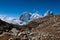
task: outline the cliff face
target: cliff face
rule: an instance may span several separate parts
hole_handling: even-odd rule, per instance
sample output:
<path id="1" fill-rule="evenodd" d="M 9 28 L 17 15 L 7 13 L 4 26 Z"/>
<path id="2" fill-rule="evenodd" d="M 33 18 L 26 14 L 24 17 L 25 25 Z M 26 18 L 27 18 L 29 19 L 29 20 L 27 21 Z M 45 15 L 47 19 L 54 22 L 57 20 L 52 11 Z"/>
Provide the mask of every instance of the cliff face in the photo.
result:
<path id="1" fill-rule="evenodd" d="M 7 33 L 5 30 L 2 34 L 0 34 L 0 40 L 60 40 L 60 15 L 55 15 L 55 16 L 47 16 L 42 18 L 38 18 L 38 19 L 34 20 L 26 24 L 27 24 L 17 28 L 17 26 L 15 25 L 13 27 L 12 26 L 9 26 L 9 27 L 12 27 Z M 6 25 L 6 23 L 4 24 L 2 23 L 2 25 Z M 9 25 L 13 25 L 13 24 L 9 24 Z M 11 31 L 11 30 L 13 30 Z M 1 22 L 0 23 L 1 23 Z M 1 24 L 0 25 L 1 25 Z M 8 28 L 7 29 L 8 29 Z"/>

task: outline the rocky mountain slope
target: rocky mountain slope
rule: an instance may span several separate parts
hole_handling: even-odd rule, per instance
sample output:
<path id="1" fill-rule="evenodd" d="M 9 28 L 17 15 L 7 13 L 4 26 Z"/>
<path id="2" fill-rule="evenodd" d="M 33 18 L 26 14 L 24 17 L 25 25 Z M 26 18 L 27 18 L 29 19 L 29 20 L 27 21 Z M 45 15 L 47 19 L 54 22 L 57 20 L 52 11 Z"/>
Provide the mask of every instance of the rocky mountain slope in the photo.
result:
<path id="1" fill-rule="evenodd" d="M 13 28 L 17 28 L 21 26 L 18 25 L 10 24 L 4 21 L 3 22 L 0 18 L 0 33 L 3 32 L 10 32 L 8 31 L 12 29 Z"/>
<path id="2" fill-rule="evenodd" d="M 49 16 L 44 16 L 46 17 L 36 19 L 31 21 L 25 25 L 21 26 L 10 24 L 5 22 L 1 20 L 0 21 L 0 40 L 60 40 L 60 13 L 59 15 L 55 15 L 51 16 L 53 15 Z"/>

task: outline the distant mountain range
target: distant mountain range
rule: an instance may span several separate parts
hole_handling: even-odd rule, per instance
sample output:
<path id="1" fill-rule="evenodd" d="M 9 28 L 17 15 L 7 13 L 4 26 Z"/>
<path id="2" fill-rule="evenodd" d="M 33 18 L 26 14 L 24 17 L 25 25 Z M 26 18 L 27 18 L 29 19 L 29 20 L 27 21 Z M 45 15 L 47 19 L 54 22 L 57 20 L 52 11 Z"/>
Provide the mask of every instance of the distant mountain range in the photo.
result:
<path id="1" fill-rule="evenodd" d="M 28 12 L 24 12 L 23 15 L 22 13 L 18 19 L 12 18 L 12 17 L 0 16 L 0 19 L 6 22 L 11 23 L 17 25 L 24 25 L 29 22 L 36 19 L 45 17 L 45 16 L 49 16 L 53 15 L 52 11 L 48 10 L 44 15 L 44 16 L 40 15 L 38 12 L 32 13 Z"/>
<path id="2" fill-rule="evenodd" d="M 28 12 L 24 12 L 20 17 L 19 19 L 22 21 L 27 22 L 31 20 L 37 19 L 40 18 L 47 16 L 49 16 L 53 15 L 52 11 L 48 10 L 44 15 L 44 16 L 38 14 L 40 13 L 37 12 L 33 13 L 33 14 Z"/>
<path id="3" fill-rule="evenodd" d="M 49 39 L 56 40 L 60 40 L 60 15 L 55 15 L 52 13 L 53 12 L 48 10 L 44 15 L 45 16 L 39 15 L 39 13 L 38 12 L 32 13 L 28 12 L 24 12 L 24 13 L 20 15 L 19 19 L 17 19 L 9 17 L 0 16 L 0 40 L 36 40 L 34 39 L 39 40 L 51 40 Z"/>
<path id="4" fill-rule="evenodd" d="M 34 19 L 35 20 L 29 21 L 30 19 L 28 19 L 29 22 L 24 25 L 16 25 L 16 24 L 8 23 L 0 19 L 0 40 L 35 40 L 36 39 L 36 40 L 60 40 L 60 14 L 57 15 L 54 15 L 52 14 L 48 16 L 48 15 L 47 16 L 46 15 L 43 17 L 42 18 L 40 16 L 38 16 L 40 18 Z M 24 22 L 25 20 L 20 20 Z M 52 13 L 52 12 L 51 12 Z M 30 15 L 30 14 L 29 15 Z M 23 16 L 22 16 L 23 17 Z M 28 18 L 29 18 L 29 17 Z M 24 19 L 24 18 L 23 18 Z M 14 20 L 15 20 L 15 19 Z"/>

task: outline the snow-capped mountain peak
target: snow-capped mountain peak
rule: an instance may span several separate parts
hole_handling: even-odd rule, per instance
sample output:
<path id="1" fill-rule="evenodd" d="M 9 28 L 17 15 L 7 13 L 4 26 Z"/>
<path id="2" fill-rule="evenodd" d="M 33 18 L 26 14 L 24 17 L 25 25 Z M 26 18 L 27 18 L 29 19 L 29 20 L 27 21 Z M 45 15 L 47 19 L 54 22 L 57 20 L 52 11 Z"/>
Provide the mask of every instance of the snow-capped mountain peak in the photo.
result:
<path id="1" fill-rule="evenodd" d="M 29 22 L 31 20 L 38 19 L 36 18 L 41 18 L 42 16 L 37 13 L 39 12 L 32 13 L 28 12 L 25 12 L 20 16 L 19 20 L 23 21 L 24 22 Z"/>
<path id="2" fill-rule="evenodd" d="M 32 14 L 29 12 L 24 12 L 20 17 L 19 19 L 24 22 L 28 22 L 26 21 L 30 20 L 30 18 Z"/>
<path id="3" fill-rule="evenodd" d="M 35 14 L 31 14 L 33 15 L 29 18 L 32 20 L 43 17 L 41 16 L 37 13 L 33 13 Z"/>
<path id="4" fill-rule="evenodd" d="M 23 25 L 31 21 L 36 19 L 45 17 L 45 16 L 49 16 L 53 15 L 53 12 L 49 10 L 44 14 L 44 16 L 40 15 L 38 12 L 32 13 L 28 12 L 24 12 L 22 15 L 20 15 L 19 19 L 17 19 L 12 17 L 8 17 L 3 15 L 0 15 L 0 19 L 6 22 L 19 25 Z"/>
<path id="5" fill-rule="evenodd" d="M 49 10 L 46 11 L 48 12 L 45 12 L 44 16 L 49 16 L 53 15 L 53 12 Z"/>

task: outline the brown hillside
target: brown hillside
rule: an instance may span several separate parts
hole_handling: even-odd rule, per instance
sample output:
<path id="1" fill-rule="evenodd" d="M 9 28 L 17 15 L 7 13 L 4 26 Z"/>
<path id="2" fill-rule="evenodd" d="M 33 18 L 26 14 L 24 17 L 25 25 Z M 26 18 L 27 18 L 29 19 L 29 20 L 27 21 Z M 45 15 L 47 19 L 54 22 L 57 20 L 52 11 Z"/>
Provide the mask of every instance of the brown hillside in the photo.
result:
<path id="1" fill-rule="evenodd" d="M 39 37 L 43 36 L 42 39 L 43 40 L 45 40 L 44 38 L 46 37 L 46 40 L 55 40 L 60 40 L 60 15 L 55 15 L 57 16 L 50 16 L 42 18 L 37 19 L 30 22 L 26 25 L 21 28 L 21 31 L 29 31 L 31 33 L 36 32 L 37 33 L 34 37 L 38 37 L 39 35 L 38 34 L 42 35 Z M 32 38 L 33 38 L 33 36 L 31 34 Z M 33 33 L 33 35 L 34 35 L 34 34 Z M 47 35 L 48 36 L 46 36 L 46 35 Z M 52 38 L 51 39 L 51 37 L 52 37 Z M 38 39 L 39 38 L 37 38 L 37 39 Z"/>
<path id="2" fill-rule="evenodd" d="M 7 32 L 7 34 L 6 33 L 3 35 L 1 34 L 0 36 L 0 40 L 4 40 L 4 39 L 6 40 L 60 40 L 60 15 L 54 15 L 54 16 L 46 16 L 47 17 L 39 18 L 39 19 L 34 20 L 30 22 L 27 24 L 20 27 L 18 27 L 16 25 L 13 25 L 13 24 L 8 24 L 9 27 L 8 28 L 6 27 L 7 29 L 9 29 L 9 27 L 11 27 L 11 29 Z M 0 22 L 0 25 L 2 25 L 3 26 L 3 28 L 2 27 L 0 27 L 1 28 L 0 30 L 2 30 L 2 29 L 5 28 L 5 26 L 8 26 L 6 25 L 7 23 L 5 23 L 4 22 L 2 23 Z M 5 31 L 3 32 L 4 33 Z M 10 26 L 9 26 L 10 25 Z M 11 25 L 12 25 L 12 26 Z M 12 30 L 12 31 L 11 31 Z M 6 35 L 5 35 L 6 34 Z M 2 35 L 2 36 L 1 35 Z M 6 39 L 5 39 L 6 38 Z"/>

